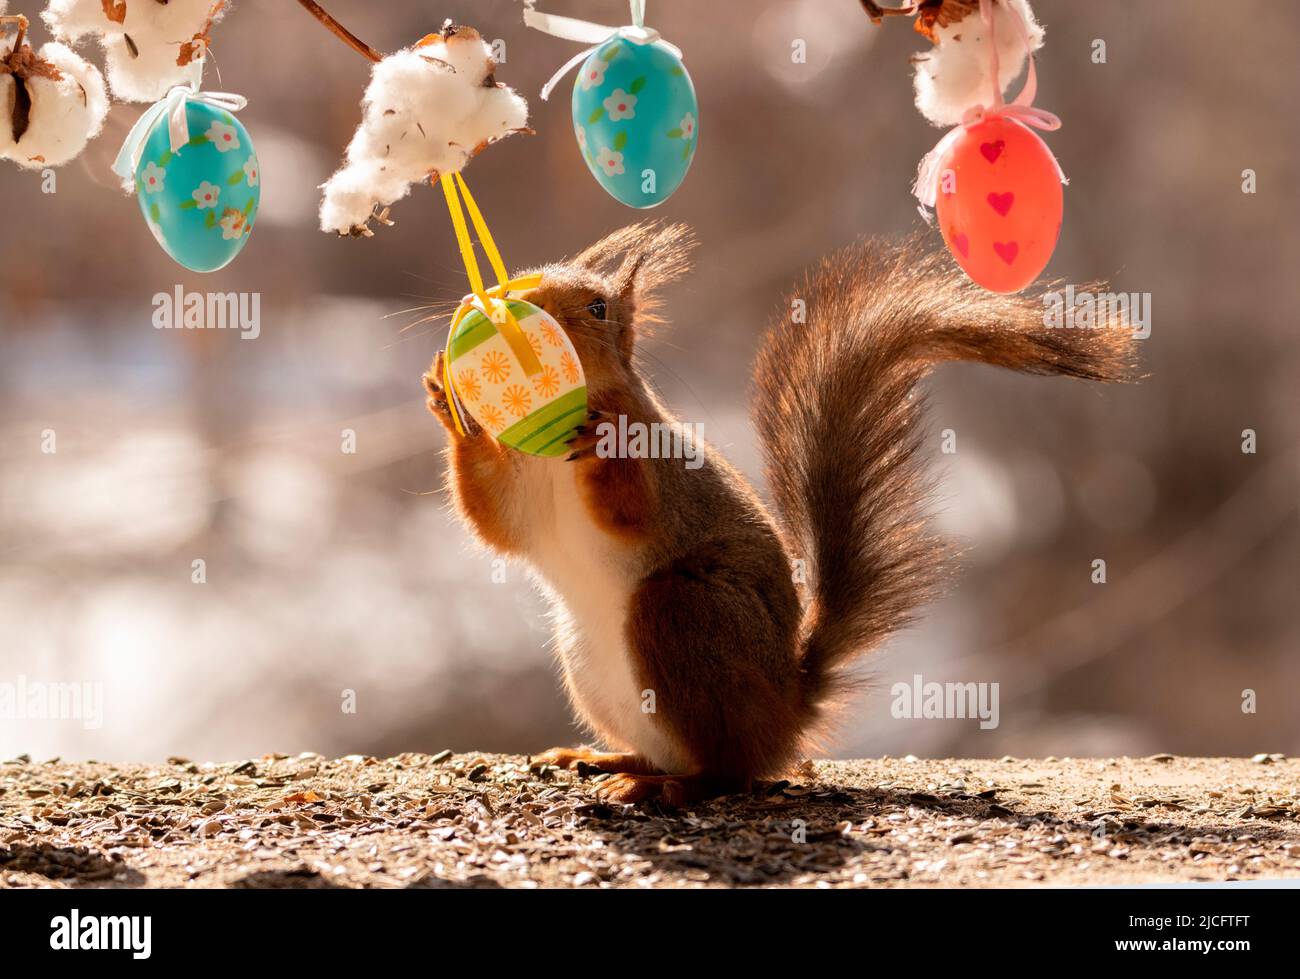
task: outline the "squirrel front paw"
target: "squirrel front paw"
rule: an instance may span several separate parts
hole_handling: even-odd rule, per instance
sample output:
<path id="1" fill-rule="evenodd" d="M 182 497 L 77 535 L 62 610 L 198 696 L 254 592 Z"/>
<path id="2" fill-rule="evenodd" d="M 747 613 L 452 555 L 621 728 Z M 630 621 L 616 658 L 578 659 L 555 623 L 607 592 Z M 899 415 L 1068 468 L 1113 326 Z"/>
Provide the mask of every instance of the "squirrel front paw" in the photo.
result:
<path id="1" fill-rule="evenodd" d="M 598 429 L 607 416 L 604 412 L 593 409 L 588 412 L 588 419 L 586 423 L 575 429 L 575 434 L 565 443 L 570 451 L 564 460 L 571 462 L 593 458 L 597 456 L 597 448 L 601 439 Z"/>
<path id="2" fill-rule="evenodd" d="M 603 752 L 584 747 L 574 748 L 555 748 L 529 757 L 529 768 L 535 769 L 553 766 L 563 769 L 589 768 L 612 774 L 628 772 L 648 772 L 654 770 L 648 761 L 632 753 L 624 752 Z"/>

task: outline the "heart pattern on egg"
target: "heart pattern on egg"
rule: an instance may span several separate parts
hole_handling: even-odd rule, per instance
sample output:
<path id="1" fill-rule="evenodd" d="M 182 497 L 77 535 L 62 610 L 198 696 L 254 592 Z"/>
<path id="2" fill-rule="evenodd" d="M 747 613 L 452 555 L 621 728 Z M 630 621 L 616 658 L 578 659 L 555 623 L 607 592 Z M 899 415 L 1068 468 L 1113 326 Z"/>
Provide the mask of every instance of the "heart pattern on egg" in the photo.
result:
<path id="1" fill-rule="evenodd" d="M 1017 242 L 1014 241 L 1010 242 L 994 242 L 993 247 L 994 251 L 1006 264 L 1011 265 L 1017 258 L 1019 251 L 1019 246 Z"/>
<path id="2" fill-rule="evenodd" d="M 1005 148 L 1005 140 L 997 140 L 992 142 L 986 142 L 981 144 L 980 149 L 981 153 L 990 164 L 995 162 L 1001 154 Z"/>
<path id="3" fill-rule="evenodd" d="M 1009 213 L 1014 202 L 1014 193 L 1010 192 L 1000 193 L 990 192 L 987 197 L 988 204 L 1000 215 L 1004 217 Z"/>

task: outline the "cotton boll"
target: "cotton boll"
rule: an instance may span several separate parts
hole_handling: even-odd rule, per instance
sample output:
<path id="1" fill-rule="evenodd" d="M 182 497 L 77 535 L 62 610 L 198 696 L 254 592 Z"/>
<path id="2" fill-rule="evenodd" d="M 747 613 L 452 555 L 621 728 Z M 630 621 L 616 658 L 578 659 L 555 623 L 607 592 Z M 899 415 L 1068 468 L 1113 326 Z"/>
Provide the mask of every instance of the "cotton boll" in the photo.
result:
<path id="1" fill-rule="evenodd" d="M 170 88 L 198 80 L 201 74 L 202 53 L 189 64 L 182 66 L 177 64 L 183 45 L 204 30 L 215 0 L 169 0 L 164 4 L 133 0 L 128 3 L 123 35 L 111 39 L 105 38 L 106 62 L 110 86 L 117 97 L 129 101 L 151 102 L 163 97 Z M 214 20 L 220 20 L 227 8 L 222 6 Z"/>
<path id="2" fill-rule="evenodd" d="M 143 39 L 131 34 L 131 41 L 137 46 L 134 54 L 124 35 L 102 39 L 106 54 L 105 65 L 109 85 L 115 97 L 123 101 L 142 102 L 153 102 L 163 97 L 173 86 L 185 84 L 198 77 L 202 63 L 196 62 L 182 67 L 176 64 L 180 44 L 158 41 L 147 35 Z"/>
<path id="3" fill-rule="evenodd" d="M 527 119 L 527 103 L 510 89 L 496 84 L 492 75 L 496 67 L 489 48 L 472 28 L 454 27 L 383 59 L 375 66 L 363 99 L 363 120 L 346 149 L 346 165 L 325 184 L 320 216 L 322 230 L 350 234 L 364 228 L 375 206 L 388 206 L 408 193 L 410 185 L 437 175 L 459 172 L 482 146 L 525 126 Z"/>
<path id="4" fill-rule="evenodd" d="M 76 157 L 102 127 L 109 105 L 105 82 L 99 70 L 61 43 L 49 42 L 37 52 L 38 57 L 52 64 L 63 75 L 58 81 L 37 75 L 27 78 L 26 85 L 32 101 L 28 128 L 10 151 L 10 157 L 21 166 L 30 168 L 59 166 Z"/>
<path id="5" fill-rule="evenodd" d="M 100 130 L 108 110 L 108 99 L 104 80 L 99 71 L 60 42 L 49 42 L 36 53 L 39 58 L 52 64 L 62 76 L 58 81 L 35 74 L 24 81 L 31 99 L 29 126 L 18 141 L 10 147 L 6 155 L 21 167 L 34 168 L 58 166 L 74 158 Z"/>
<path id="6" fill-rule="evenodd" d="M 121 22 L 109 18 L 100 0 L 54 0 L 42 15 L 51 30 L 65 40 L 74 41 L 87 34 L 97 35 L 105 51 L 108 80 L 115 96 L 126 101 L 156 101 L 174 86 L 191 82 L 201 70 L 201 58 L 185 66 L 177 65 L 183 45 L 204 30 L 214 0 L 171 0 L 167 3 L 132 1 L 125 4 L 125 16 Z M 217 14 L 218 21 L 225 11 L 224 6 Z"/>
<path id="7" fill-rule="evenodd" d="M 387 206 L 404 197 L 409 191 L 412 182 L 397 177 L 391 172 L 367 163 L 352 163 L 337 172 L 323 186 L 323 199 L 320 211 L 321 230 L 343 233 L 365 227 L 376 205 Z"/>
<path id="8" fill-rule="evenodd" d="M 993 93 L 990 65 L 989 30 L 976 10 L 960 20 L 935 29 L 936 44 L 932 50 L 918 59 L 914 80 L 917 109 L 935 125 L 949 126 L 960 123 L 964 113 L 970 106 L 991 104 Z M 1022 16 L 1028 37 L 1030 50 L 1037 50 L 1043 43 L 1043 29 L 1036 21 L 1026 0 L 1000 0 L 992 6 L 998 57 L 1000 91 L 1004 92 L 1025 65 L 1026 46 L 1019 22 Z"/>

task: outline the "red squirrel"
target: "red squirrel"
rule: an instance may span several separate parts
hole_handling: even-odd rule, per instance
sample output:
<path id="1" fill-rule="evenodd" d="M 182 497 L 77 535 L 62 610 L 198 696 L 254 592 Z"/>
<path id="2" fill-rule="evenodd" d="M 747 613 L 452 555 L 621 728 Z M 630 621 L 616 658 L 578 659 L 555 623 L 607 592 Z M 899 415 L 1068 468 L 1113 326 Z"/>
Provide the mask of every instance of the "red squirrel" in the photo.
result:
<path id="1" fill-rule="evenodd" d="M 539 459 L 502 446 L 470 419 L 459 435 L 448 412 L 440 354 L 424 379 L 430 409 L 450 433 L 448 483 L 457 511 L 485 546 L 527 561 L 552 601 L 564 684 L 577 715 L 610 750 L 553 748 L 532 760 L 571 768 L 582 762 L 613 774 L 599 788 L 612 801 L 635 802 L 656 796 L 671 805 L 750 787 L 755 779 L 781 776 L 824 733 L 830 712 L 854 687 L 846 666 L 906 624 L 947 574 L 949 553 L 926 525 L 921 380 L 938 362 L 967 359 L 1026 372 L 1117 382 L 1131 370 L 1131 330 L 1048 328 L 1040 299 L 990 294 L 968 281 L 950 261 L 911 242 L 864 241 L 828 258 L 793 295 L 806 303 L 807 323 L 787 317 L 769 330 L 754 367 L 753 419 L 762 442 L 776 518 L 740 474 L 708 446 L 703 465 L 688 469 L 681 459 L 609 457 L 596 449 L 605 422 L 674 423 L 633 358 L 638 335 L 657 320 L 656 289 L 686 272 L 694 236 L 684 225 L 640 224 L 618 231 L 566 262 L 542 267 L 540 286 L 514 295 L 546 309 L 569 333 L 587 378 L 590 412 L 565 457 Z M 796 558 L 806 567 L 808 597 L 802 600 L 791 571 Z"/>

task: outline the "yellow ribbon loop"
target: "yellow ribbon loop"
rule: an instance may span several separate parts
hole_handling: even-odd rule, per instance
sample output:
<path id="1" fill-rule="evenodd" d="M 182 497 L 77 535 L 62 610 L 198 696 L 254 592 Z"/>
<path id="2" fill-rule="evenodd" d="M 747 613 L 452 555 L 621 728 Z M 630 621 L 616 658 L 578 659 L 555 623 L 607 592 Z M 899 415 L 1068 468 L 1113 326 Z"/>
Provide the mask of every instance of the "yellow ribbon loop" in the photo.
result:
<path id="1" fill-rule="evenodd" d="M 455 232 L 463 263 L 469 279 L 472 292 L 486 302 L 483 282 L 469 235 L 464 213 L 462 208 L 453 176 L 444 174 L 440 179 Z"/>
<path id="2" fill-rule="evenodd" d="M 460 413 L 456 403 L 457 398 L 452 382 L 450 370 L 450 337 L 444 354 L 443 365 L 443 389 L 446 395 L 449 411 L 458 434 L 464 437 L 467 433 L 461 420 Z"/>
<path id="3" fill-rule="evenodd" d="M 509 291 L 536 288 L 543 276 L 536 274 L 511 279 L 484 219 L 461 174 L 440 174 L 440 180 L 471 289 L 472 298 L 467 296 L 453 318 L 444 355 L 443 386 L 448 395 L 448 404 L 457 432 L 465 435 L 450 372 L 451 342 L 458 324 L 471 309 L 478 308 L 495 323 L 527 376 L 538 374 L 543 366 L 510 309 L 506 298 Z M 460 200 L 461 196 L 487 258 L 498 281 L 496 286 L 485 288 Z"/>
<path id="4" fill-rule="evenodd" d="M 460 192 L 484 251 L 500 285 L 504 285 L 508 281 L 509 277 L 505 264 L 483 217 L 461 174 L 457 172 L 454 176 L 456 185 Z"/>

